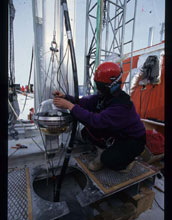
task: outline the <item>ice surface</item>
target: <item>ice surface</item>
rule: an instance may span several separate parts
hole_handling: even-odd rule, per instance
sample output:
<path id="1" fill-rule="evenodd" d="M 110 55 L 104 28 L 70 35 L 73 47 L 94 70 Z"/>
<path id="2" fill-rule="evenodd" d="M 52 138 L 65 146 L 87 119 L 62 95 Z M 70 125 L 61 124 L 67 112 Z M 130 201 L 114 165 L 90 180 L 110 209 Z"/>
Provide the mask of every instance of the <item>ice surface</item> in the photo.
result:
<path id="1" fill-rule="evenodd" d="M 32 94 L 28 94 L 27 96 L 27 100 L 26 97 L 26 96 L 22 94 L 19 94 L 17 95 L 19 104 L 20 112 L 19 119 L 26 120 L 28 120 L 28 116 L 30 112 L 30 109 L 33 108 L 34 108 L 34 95 Z M 25 101 L 25 98 L 26 100 L 26 104 L 24 110 L 23 109 Z"/>

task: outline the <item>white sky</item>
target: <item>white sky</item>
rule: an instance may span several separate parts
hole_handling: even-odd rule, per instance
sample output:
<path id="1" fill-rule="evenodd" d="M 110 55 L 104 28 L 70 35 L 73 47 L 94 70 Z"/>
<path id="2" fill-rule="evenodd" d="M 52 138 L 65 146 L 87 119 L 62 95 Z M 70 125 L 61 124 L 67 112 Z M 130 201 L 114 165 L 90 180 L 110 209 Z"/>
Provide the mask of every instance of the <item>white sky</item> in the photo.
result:
<path id="1" fill-rule="evenodd" d="M 31 0 L 13 0 L 14 6 L 16 10 L 14 22 L 14 32 L 15 68 L 16 83 L 20 83 L 22 85 L 26 85 L 28 82 L 30 68 L 32 47 L 33 43 L 33 25 Z M 154 35 L 153 44 L 160 43 L 160 35 L 161 25 L 165 20 L 165 0 L 138 0 L 137 8 L 136 23 L 135 31 L 134 50 L 137 50 L 141 48 L 147 47 L 148 43 L 149 27 L 154 27 Z M 86 2 L 85 0 L 76 0 L 76 45 L 75 50 L 77 63 L 79 84 L 83 84 L 84 60 L 85 36 L 85 14 L 86 10 L 85 6 Z M 33 75 L 32 73 L 31 83 L 33 83 Z"/>

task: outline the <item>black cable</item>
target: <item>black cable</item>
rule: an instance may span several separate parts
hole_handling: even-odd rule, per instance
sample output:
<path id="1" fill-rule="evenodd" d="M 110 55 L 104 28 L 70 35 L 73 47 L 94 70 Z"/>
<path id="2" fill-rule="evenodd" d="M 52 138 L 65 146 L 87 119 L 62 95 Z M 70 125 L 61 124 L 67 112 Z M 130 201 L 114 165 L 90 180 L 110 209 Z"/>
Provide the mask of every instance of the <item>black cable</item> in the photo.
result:
<path id="1" fill-rule="evenodd" d="M 59 88 L 60 86 L 65 95 L 67 94 L 67 86 L 65 85 L 65 81 L 62 73 L 61 70 L 61 66 L 63 62 L 65 57 L 66 57 L 68 50 L 69 46 L 68 48 L 68 45 L 67 45 L 65 53 L 63 58 L 59 65 L 59 67 L 57 71 L 57 81 L 59 85 Z M 66 93 L 64 90 L 61 86 L 59 81 L 58 78 L 58 72 L 60 72 L 61 74 L 61 78 L 62 76 L 63 83 L 65 86 Z M 57 55 L 56 58 L 57 60 Z"/>
<path id="2" fill-rule="evenodd" d="M 65 149 L 67 145 L 69 138 L 69 133 L 66 139 L 66 143 L 65 146 L 64 146 L 62 151 L 59 156 L 59 159 L 57 169 L 57 171 L 59 166 L 64 153 L 65 153 L 66 150 Z"/>
<path id="3" fill-rule="evenodd" d="M 66 168 L 67 169 L 70 157 L 73 147 L 73 143 L 76 131 L 77 123 L 77 121 L 76 121 L 72 123 L 74 124 L 73 125 L 72 132 L 68 148 L 67 149 L 63 164 L 59 178 L 59 179 L 56 185 L 55 193 L 54 198 L 54 202 L 58 202 L 59 201 L 61 186 L 66 172 Z"/>
<path id="4" fill-rule="evenodd" d="M 65 26 L 67 34 L 68 40 L 68 44 L 70 48 L 70 52 L 72 64 L 74 87 L 75 101 L 77 104 L 79 97 L 78 85 L 77 68 L 76 63 L 75 52 L 73 42 L 71 29 L 69 15 L 67 5 L 67 1 L 65 0 L 61 0 L 61 5 L 63 8 L 64 15 L 65 21 Z M 55 202 L 59 201 L 60 195 L 61 186 L 66 172 L 71 154 L 73 148 L 73 144 L 76 133 L 77 125 L 77 121 L 75 120 L 73 120 L 71 137 L 70 138 L 69 144 L 67 148 L 66 153 L 63 164 L 60 174 L 58 182 L 56 182 L 56 186 L 55 190 L 54 199 Z"/>
<path id="5" fill-rule="evenodd" d="M 30 70 L 28 84 L 28 89 L 30 85 L 31 75 L 32 71 L 33 59 L 33 48 L 32 46 L 32 50 L 31 61 Z M 28 94 L 26 93 L 25 101 L 22 112 L 24 111 L 26 103 L 27 97 Z"/>
<path id="6" fill-rule="evenodd" d="M 66 78 L 67 90 L 67 94 L 69 94 L 69 88 L 68 77 L 68 73 L 69 59 L 69 53 L 68 51 L 67 58 L 67 69 Z"/>
<path id="7" fill-rule="evenodd" d="M 154 197 L 154 199 L 159 208 L 164 212 L 164 210 L 160 205 Z"/>
<path id="8" fill-rule="evenodd" d="M 49 94 L 49 99 L 51 94 L 52 83 L 51 82 L 53 82 L 52 78 L 53 74 L 54 64 L 54 56 L 55 52 L 51 52 L 53 53 L 53 58 L 51 68 L 51 74 L 50 83 Z"/>

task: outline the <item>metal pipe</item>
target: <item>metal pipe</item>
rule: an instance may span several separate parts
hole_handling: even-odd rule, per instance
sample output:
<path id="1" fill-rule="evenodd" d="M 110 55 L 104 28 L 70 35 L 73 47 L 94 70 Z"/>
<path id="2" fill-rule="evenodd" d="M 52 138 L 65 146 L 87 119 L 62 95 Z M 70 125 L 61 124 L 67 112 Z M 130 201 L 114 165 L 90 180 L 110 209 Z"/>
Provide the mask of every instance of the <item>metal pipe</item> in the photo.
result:
<path id="1" fill-rule="evenodd" d="M 124 49 L 124 41 L 125 29 L 125 25 L 126 21 L 125 23 L 126 17 L 126 12 L 127 6 L 126 8 L 127 4 L 127 0 L 124 0 L 123 12 L 123 16 L 122 29 L 121 39 L 121 43 L 120 47 L 121 45 L 120 52 L 120 56 L 123 57 Z"/>
<path id="2" fill-rule="evenodd" d="M 135 27 L 135 20 L 137 8 L 137 0 L 135 0 L 134 16 L 133 25 L 132 36 L 131 49 L 130 64 L 130 69 L 129 84 L 129 95 L 132 95 L 130 94 L 131 80 L 131 75 L 133 60 L 133 55 L 134 41 Z"/>
<path id="3" fill-rule="evenodd" d="M 105 58 L 107 58 L 107 54 L 109 39 L 109 20 L 108 22 L 109 18 L 109 0 L 107 3 L 107 11 L 106 26 L 106 32 L 105 47 Z"/>
<path id="4" fill-rule="evenodd" d="M 160 38 L 160 42 L 162 42 L 164 33 L 165 31 L 165 26 L 164 21 L 161 25 Z"/>
<path id="5" fill-rule="evenodd" d="M 152 27 L 150 27 L 149 30 L 148 42 L 148 46 L 152 46 L 153 42 L 153 40 L 154 28 Z"/>
<path id="6" fill-rule="evenodd" d="M 34 98 L 35 96 L 34 103 L 34 108 L 37 110 L 42 100 L 41 99 L 42 93 L 43 95 L 44 76 L 44 68 L 43 49 L 43 17 L 39 17 L 44 15 L 42 13 L 43 9 L 44 5 L 44 1 L 41 9 L 42 11 L 39 11 L 38 8 L 37 1 L 32 0 L 32 4 L 33 20 L 34 38 L 34 55 L 35 59 L 34 66 L 35 64 L 34 71 L 34 86 L 35 84 L 34 91 Z"/>
<path id="7" fill-rule="evenodd" d="M 115 51 L 115 43 L 114 39 L 112 43 L 113 47 L 113 54 Z M 117 24 L 116 20 L 116 19 L 114 19 L 114 26 L 114 30 L 116 30 L 116 25 L 117 27 L 116 22 Z M 116 18 L 117 14 L 117 6 L 115 8 L 115 14 L 114 18 L 115 18 Z M 117 5 L 118 3 L 118 0 L 116 0 Z M 115 36 L 117 33 L 116 31 Z"/>
<path id="8" fill-rule="evenodd" d="M 60 64 L 62 62 L 64 54 L 63 53 L 63 48 L 64 50 L 63 46 L 64 42 L 63 40 L 64 32 L 64 28 L 62 27 L 64 27 L 63 12 L 63 8 L 64 7 L 60 6 Z"/>
<path id="9" fill-rule="evenodd" d="M 96 53 L 95 68 L 97 68 L 97 66 L 98 66 L 100 62 L 101 50 L 101 43 L 102 27 L 102 16 L 103 4 L 103 0 L 97 0 L 97 15 L 96 30 L 96 42 L 97 40 L 96 47 Z"/>
<path id="10" fill-rule="evenodd" d="M 85 29 L 85 50 L 84 65 L 84 84 L 82 85 L 86 85 L 86 93 L 88 93 L 89 89 L 89 80 L 88 82 L 89 74 L 88 59 L 88 54 L 87 56 L 88 50 L 87 52 L 88 48 L 88 25 L 89 17 L 88 19 L 89 7 L 89 1 L 86 1 L 86 14 Z"/>
<path id="11" fill-rule="evenodd" d="M 13 24 L 15 16 L 15 9 L 13 4 L 13 0 L 10 0 L 8 5 L 10 13 L 9 14 L 9 28 L 10 26 L 9 30 L 8 35 L 9 33 L 9 40 L 10 42 L 8 47 L 9 53 L 9 68 L 10 70 L 9 69 L 10 78 L 9 76 L 10 80 L 10 86 L 13 86 L 15 82 L 15 71 L 14 54 L 14 41 Z"/>

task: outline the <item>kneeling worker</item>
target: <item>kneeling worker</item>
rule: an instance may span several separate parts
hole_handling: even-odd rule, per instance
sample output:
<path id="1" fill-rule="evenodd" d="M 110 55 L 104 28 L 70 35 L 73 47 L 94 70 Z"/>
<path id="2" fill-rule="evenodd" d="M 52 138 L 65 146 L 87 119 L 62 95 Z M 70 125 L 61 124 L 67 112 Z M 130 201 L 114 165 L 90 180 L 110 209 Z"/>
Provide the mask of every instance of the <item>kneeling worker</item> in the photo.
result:
<path id="1" fill-rule="evenodd" d="M 112 62 L 106 62 L 101 64 L 100 64 L 95 72 L 94 79 L 97 89 L 97 94 L 84 97 L 82 97 L 76 105 L 74 102 L 74 98 L 69 95 L 65 95 L 59 91 L 54 92 L 55 97 L 54 100 L 54 104 L 58 107 L 70 110 L 71 114 L 80 122 L 85 126 L 81 133 L 83 138 L 91 141 L 97 147 L 97 155 L 95 159 L 89 163 L 89 169 L 95 171 L 99 170 L 104 166 L 117 171 L 122 171 L 126 172 L 130 171 L 133 166 L 135 157 L 139 155 L 144 151 L 144 147 L 146 140 L 145 128 L 139 116 L 136 112 L 133 102 L 130 100 L 130 96 L 121 90 L 121 78 L 122 74 L 120 66 Z"/>

